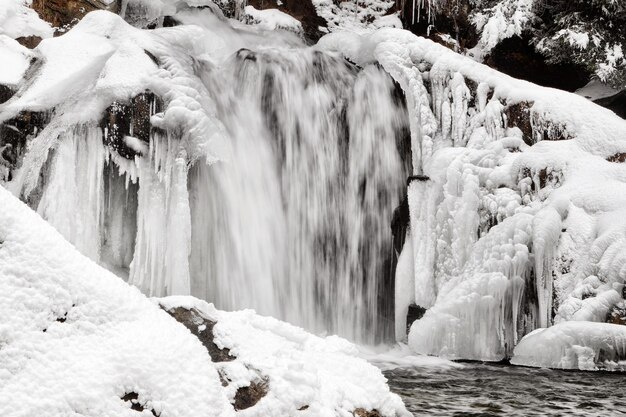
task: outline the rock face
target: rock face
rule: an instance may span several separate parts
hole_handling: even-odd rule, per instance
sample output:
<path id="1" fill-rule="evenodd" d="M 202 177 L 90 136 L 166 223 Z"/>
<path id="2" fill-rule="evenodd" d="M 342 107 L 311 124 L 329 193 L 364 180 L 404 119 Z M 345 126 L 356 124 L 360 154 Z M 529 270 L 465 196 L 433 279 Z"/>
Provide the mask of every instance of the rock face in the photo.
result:
<path id="1" fill-rule="evenodd" d="M 101 122 L 101 126 L 105 133 L 105 142 L 110 148 L 116 150 L 123 158 L 132 159 L 138 154 L 138 151 L 127 146 L 125 139 L 130 136 L 139 140 L 147 144 L 149 141 L 151 126 L 150 117 L 162 110 L 163 106 L 162 100 L 150 92 L 145 92 L 131 99 L 129 103 L 114 102 L 107 109 Z"/>
<path id="2" fill-rule="evenodd" d="M 0 174 L 3 167 L 8 169 L 5 180 L 11 180 L 11 171 L 17 167 L 20 158 L 26 148 L 28 139 L 37 135 L 48 123 L 50 119 L 50 112 L 35 112 L 25 111 L 20 113 L 16 116 L 0 124 Z"/>
<path id="3" fill-rule="evenodd" d="M 109 4 L 99 0 L 33 0 L 32 7 L 39 15 L 44 20 L 52 24 L 53 27 L 57 28 L 56 34 L 62 34 L 79 21 L 83 16 L 92 11 L 103 9 L 115 12 L 119 11 L 119 1 L 115 1 Z"/>

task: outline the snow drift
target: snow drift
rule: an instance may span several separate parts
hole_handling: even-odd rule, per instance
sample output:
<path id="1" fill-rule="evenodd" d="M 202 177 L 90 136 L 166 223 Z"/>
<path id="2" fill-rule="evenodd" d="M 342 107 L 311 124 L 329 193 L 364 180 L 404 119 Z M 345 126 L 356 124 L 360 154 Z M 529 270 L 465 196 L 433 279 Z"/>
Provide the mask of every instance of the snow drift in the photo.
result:
<path id="1" fill-rule="evenodd" d="M 277 320 L 258 316 L 251 311 L 225 313 L 202 301 L 190 298 L 173 298 L 150 301 L 138 291 L 76 251 L 58 232 L 4 189 L 0 188 L 0 331 L 0 414 L 9 417 L 40 415 L 135 416 L 138 405 L 160 416 L 235 416 L 231 403 L 238 388 L 247 386 L 261 375 L 269 384 L 268 392 L 255 406 L 239 411 L 236 415 L 257 416 L 280 415 L 323 416 L 352 416 L 355 409 L 376 410 L 383 416 L 408 416 L 399 397 L 390 393 L 379 370 L 356 357 L 356 347 L 338 337 L 320 338 Z M 169 309 L 175 307 L 195 308 L 217 323 L 213 330 L 216 345 L 229 349 L 236 360 L 214 363 L 198 339 L 159 307 L 159 303 Z"/>

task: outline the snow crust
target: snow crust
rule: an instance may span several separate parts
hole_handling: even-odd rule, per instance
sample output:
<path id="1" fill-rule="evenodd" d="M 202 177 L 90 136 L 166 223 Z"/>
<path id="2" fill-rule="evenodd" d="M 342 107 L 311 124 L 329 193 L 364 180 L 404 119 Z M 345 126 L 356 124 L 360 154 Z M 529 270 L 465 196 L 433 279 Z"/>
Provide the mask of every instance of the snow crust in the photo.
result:
<path id="1" fill-rule="evenodd" d="M 626 327 L 622 325 L 576 321 L 559 323 L 549 328 L 538 329 L 524 337 L 516 348 L 511 363 L 518 365 L 536 367 L 546 367 L 560 369 L 573 369 L 591 371 L 602 369 L 626 371 Z"/>
<path id="2" fill-rule="evenodd" d="M 265 416 L 269 415 L 350 416 L 355 408 L 376 409 L 384 416 L 409 416 L 399 397 L 390 392 L 380 371 L 360 358 L 355 346 L 337 337 L 319 338 L 278 320 L 259 316 L 250 310 L 231 313 L 219 312 L 213 306 L 190 297 L 176 297 L 150 301 L 137 290 L 77 252 L 59 233 L 4 189 L 0 188 L 0 347 L 0 414 L 11 417 L 39 415 L 129 416 L 138 414 L 121 397 L 134 391 L 143 405 L 162 416 Z M 213 363 L 198 339 L 158 306 L 197 308 L 206 318 L 217 320 L 214 331 L 216 345 L 228 348 L 237 359 L 231 362 Z M 256 406 L 235 413 L 231 403 L 237 388 L 247 386 L 260 376 L 269 380 L 269 392 Z M 221 386 L 220 373 L 231 381 L 227 387 Z"/>

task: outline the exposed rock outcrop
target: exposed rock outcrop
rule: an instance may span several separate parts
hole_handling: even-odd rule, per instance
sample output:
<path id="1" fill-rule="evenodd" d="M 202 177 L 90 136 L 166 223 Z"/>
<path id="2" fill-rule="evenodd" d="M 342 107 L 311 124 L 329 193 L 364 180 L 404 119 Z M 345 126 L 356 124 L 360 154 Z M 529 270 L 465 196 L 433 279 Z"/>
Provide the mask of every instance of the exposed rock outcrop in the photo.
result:
<path id="1" fill-rule="evenodd" d="M 111 11 L 115 13 L 119 11 L 119 1 L 114 1 L 109 4 L 100 0 L 33 0 L 32 7 L 39 15 L 44 20 L 50 23 L 53 27 L 57 28 L 55 34 L 58 35 L 63 33 L 73 26 L 89 12 L 102 9 Z"/>
<path id="2" fill-rule="evenodd" d="M 216 322 L 207 318 L 199 311 L 195 309 L 186 309 L 182 307 L 178 307 L 170 310 L 165 309 L 171 316 L 190 330 L 202 343 L 206 348 L 213 362 L 220 362 L 231 361 L 236 358 L 230 354 L 229 348 L 221 348 L 215 344 L 214 340 L 213 329 Z"/>

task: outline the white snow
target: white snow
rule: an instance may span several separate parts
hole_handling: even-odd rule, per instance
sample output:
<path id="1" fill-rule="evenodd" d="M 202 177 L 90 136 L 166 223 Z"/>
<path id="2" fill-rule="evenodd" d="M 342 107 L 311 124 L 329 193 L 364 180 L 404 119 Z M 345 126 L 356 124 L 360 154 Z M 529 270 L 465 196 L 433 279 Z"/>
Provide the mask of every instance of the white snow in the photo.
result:
<path id="1" fill-rule="evenodd" d="M 338 2 L 331 0 L 313 0 L 317 14 L 327 22 L 327 28 L 330 32 L 347 30 L 357 32 L 370 31 L 377 28 L 388 27 L 402 28 L 402 24 L 397 14 L 387 14 L 388 10 L 393 6 L 394 0 L 350 0 Z"/>
<path id="2" fill-rule="evenodd" d="M 0 62 L 2 63 L 0 66 L 0 85 L 4 85 L 14 87 L 18 85 L 29 65 L 29 62 L 32 56 L 31 52 L 25 47 L 21 45 L 16 41 L 5 35 L 0 35 Z"/>
<path id="3" fill-rule="evenodd" d="M 298 33 L 303 33 L 302 25 L 298 20 L 287 14 L 277 9 L 270 9 L 258 10 L 252 6 L 245 6 L 243 20 L 249 24 L 256 25 L 266 30 L 286 30 Z"/>
<path id="4" fill-rule="evenodd" d="M 43 38 L 53 37 L 54 31 L 50 24 L 40 19 L 37 13 L 29 7 L 32 3 L 32 0 L 0 0 L 0 35 L 4 35 L 14 39 L 20 37 L 37 36 Z"/>
<path id="5" fill-rule="evenodd" d="M 561 369 L 573 369 L 591 371 L 601 369 L 626 371 L 626 326 L 604 323 L 598 323 L 575 321 L 561 323 L 551 327 L 538 329 L 524 337 L 516 348 L 511 363 L 518 365 L 536 367 L 545 367 Z"/>
<path id="6" fill-rule="evenodd" d="M 305 416 L 350 416 L 356 408 L 375 409 L 385 416 L 409 416 L 397 395 L 391 394 L 380 371 L 360 358 L 355 346 L 337 337 L 319 338 L 275 319 L 259 316 L 250 310 L 227 314 L 204 302 L 188 297 L 178 297 L 149 301 L 137 290 L 77 252 L 59 233 L 0 186 L 0 388 L 0 414 L 9 417 L 44 415 L 52 417 L 74 414 L 98 417 L 105 415 L 129 416 L 138 414 L 120 397 L 135 391 L 141 403 L 163 417 L 300 415 Z M 209 319 L 218 320 L 214 330 L 216 345 L 228 348 L 237 359 L 231 362 L 213 363 L 198 339 L 157 306 L 198 308 Z M 269 392 L 257 405 L 236 413 L 230 403 L 237 387 L 246 386 L 259 375 L 269 380 Z M 219 373 L 232 380 L 226 388 L 221 385 Z M 307 404 L 307 410 L 296 411 Z"/>

